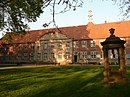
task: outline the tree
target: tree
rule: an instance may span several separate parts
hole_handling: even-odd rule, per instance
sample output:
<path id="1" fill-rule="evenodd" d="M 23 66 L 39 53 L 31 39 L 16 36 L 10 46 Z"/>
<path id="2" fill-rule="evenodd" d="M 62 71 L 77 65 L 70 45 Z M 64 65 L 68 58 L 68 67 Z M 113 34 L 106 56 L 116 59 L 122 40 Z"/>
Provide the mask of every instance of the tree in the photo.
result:
<path id="1" fill-rule="evenodd" d="M 130 0 L 111 0 L 113 1 L 118 5 L 120 10 L 121 10 L 121 14 L 123 17 L 125 19 L 130 17 Z"/>
<path id="2" fill-rule="evenodd" d="M 55 15 L 59 13 L 63 13 L 68 11 L 71 10 L 71 9 L 75 11 L 77 7 L 82 7 L 83 3 L 83 0 L 0 0 L 0 28 L 1 30 L 4 29 L 12 31 L 20 31 L 28 28 L 28 22 L 35 22 L 40 15 L 44 11 L 46 7 L 51 6 L 52 10 L 51 8 L 53 19 L 50 23 L 53 22 L 55 25 Z M 122 14 L 125 18 L 129 18 L 130 14 L 130 0 L 112 0 L 112 1 L 119 5 L 120 10 L 121 8 Z M 59 12 L 56 12 L 56 7 L 59 6 L 63 6 L 63 10 L 62 8 Z M 43 26 L 45 27 L 49 25 L 49 23 L 45 23 Z M 94 0 L 90 0 L 93 2 L 94 2 Z M 101 0 L 103 1 L 105 0 Z"/>
<path id="3" fill-rule="evenodd" d="M 0 0 L 0 27 L 1 31 L 3 29 L 14 31 L 20 31 L 25 29 L 28 28 L 27 23 L 29 22 L 33 22 L 37 20 L 37 16 L 38 18 L 42 12 L 43 14 L 43 4 L 44 4 L 43 0 Z"/>

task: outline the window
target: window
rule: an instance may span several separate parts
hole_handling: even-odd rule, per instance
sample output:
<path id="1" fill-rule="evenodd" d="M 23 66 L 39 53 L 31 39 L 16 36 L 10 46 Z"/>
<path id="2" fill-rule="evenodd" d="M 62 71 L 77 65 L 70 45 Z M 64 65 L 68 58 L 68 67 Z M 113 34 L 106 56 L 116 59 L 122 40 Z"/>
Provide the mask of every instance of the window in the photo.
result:
<path id="1" fill-rule="evenodd" d="M 15 59 L 15 55 L 12 53 L 13 54 L 9 54 L 9 60 L 14 60 Z"/>
<path id="2" fill-rule="evenodd" d="M 18 59 L 21 59 L 21 55 L 22 54 L 18 53 Z"/>
<path id="3" fill-rule="evenodd" d="M 86 45 L 87 41 L 86 40 L 82 40 L 82 44 L 81 42 L 82 46 L 82 48 L 86 48 L 87 47 L 87 43 Z"/>
<path id="4" fill-rule="evenodd" d="M 24 58 L 25 60 L 28 56 L 28 54 L 26 53 L 24 53 Z"/>
<path id="5" fill-rule="evenodd" d="M 59 43 L 58 46 L 59 49 L 62 49 L 62 43 Z"/>
<path id="6" fill-rule="evenodd" d="M 47 53 L 44 53 L 43 55 L 43 59 L 46 60 L 47 58 Z"/>
<path id="7" fill-rule="evenodd" d="M 58 59 L 62 59 L 62 53 L 58 53 Z"/>
<path id="8" fill-rule="evenodd" d="M 37 53 L 37 59 L 40 60 L 41 54 L 42 53 Z"/>
<path id="9" fill-rule="evenodd" d="M 109 50 L 108 55 L 109 58 L 111 59 L 118 58 L 118 54 L 116 53 L 119 53 L 115 50 Z"/>
<path id="10" fill-rule="evenodd" d="M 43 49 L 47 49 L 47 43 L 44 43 L 43 48 Z"/>
<path id="11" fill-rule="evenodd" d="M 9 50 L 9 45 L 6 45 L 6 50 Z"/>
<path id="12" fill-rule="evenodd" d="M 56 58 L 54 57 L 54 53 L 51 53 L 51 59 L 52 59 Z"/>
<path id="13" fill-rule="evenodd" d="M 22 49 L 22 45 L 20 43 L 18 46 L 18 50 L 21 50 Z"/>
<path id="14" fill-rule="evenodd" d="M 66 45 L 67 48 L 71 47 L 70 46 L 70 42 L 67 42 Z"/>
<path id="15" fill-rule="evenodd" d="M 87 58 L 87 52 L 85 51 L 83 52 L 82 53 L 82 58 L 88 59 Z"/>
<path id="16" fill-rule="evenodd" d="M 24 50 L 27 50 L 27 46 L 29 45 L 25 44 L 24 45 Z"/>
<path id="17" fill-rule="evenodd" d="M 78 55 L 78 52 L 74 52 L 74 55 Z"/>
<path id="18" fill-rule="evenodd" d="M 35 47 L 34 43 L 32 43 L 30 48 L 31 48 L 33 51 Z"/>
<path id="19" fill-rule="evenodd" d="M 30 56 L 34 56 L 34 54 L 32 53 L 30 53 Z"/>
<path id="20" fill-rule="evenodd" d="M 30 53 L 30 60 L 34 60 L 34 54 L 32 53 Z"/>
<path id="21" fill-rule="evenodd" d="M 65 58 L 68 59 L 70 58 L 70 52 L 66 52 L 65 54 Z"/>
<path id="22" fill-rule="evenodd" d="M 130 58 L 130 54 L 126 54 L 126 58 Z"/>
<path id="23" fill-rule="evenodd" d="M 78 41 L 74 41 L 73 44 L 74 42 L 74 48 L 77 48 L 78 46 Z"/>
<path id="24" fill-rule="evenodd" d="M 96 58 L 96 51 L 92 51 L 90 52 L 91 58 Z"/>
<path id="25" fill-rule="evenodd" d="M 95 42 L 96 41 L 92 40 L 90 42 L 90 47 L 95 47 Z"/>
<path id="26" fill-rule="evenodd" d="M 54 49 L 54 44 L 51 44 L 50 47 L 52 49 Z"/>

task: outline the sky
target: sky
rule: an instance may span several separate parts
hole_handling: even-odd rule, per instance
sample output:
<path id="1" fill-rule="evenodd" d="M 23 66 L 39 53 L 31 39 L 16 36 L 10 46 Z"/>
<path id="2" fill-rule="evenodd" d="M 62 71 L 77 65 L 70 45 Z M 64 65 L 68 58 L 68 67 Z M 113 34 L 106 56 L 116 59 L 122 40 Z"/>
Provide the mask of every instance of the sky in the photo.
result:
<path id="1" fill-rule="evenodd" d="M 108 0 L 83 0 L 84 2 L 82 7 L 81 8 L 77 8 L 76 11 L 71 10 L 63 14 L 59 14 L 55 16 L 55 20 L 58 27 L 76 26 L 79 25 L 86 25 L 88 22 L 88 11 L 91 9 L 92 10 L 93 18 L 92 22 L 95 24 L 97 24 L 104 23 L 105 21 L 109 22 L 113 22 L 120 21 L 123 19 L 121 15 L 120 14 L 121 12 L 118 5 L 113 2 L 114 1 Z M 37 22 L 29 23 L 30 28 L 31 28 L 30 30 L 44 29 L 44 27 L 42 25 L 45 23 L 47 23 L 52 20 L 52 16 L 50 10 L 50 8 L 46 8 L 48 9 L 45 9 L 43 14 L 41 14 L 40 18 L 38 18 Z M 54 26 L 55 25 L 51 24 L 46 28 L 53 28 Z M 63 9 L 60 7 L 58 7 L 58 9 Z"/>
<path id="2" fill-rule="evenodd" d="M 71 10 L 65 13 L 61 14 L 59 14 L 55 15 L 56 26 L 57 25 L 59 27 L 75 26 L 82 25 L 86 25 L 88 22 L 88 11 L 91 9 L 92 10 L 93 18 L 92 22 L 95 24 L 97 24 L 104 23 L 105 21 L 109 22 L 113 22 L 120 21 L 123 19 L 121 15 L 120 16 L 121 10 L 118 8 L 120 7 L 111 0 L 81 0 L 84 1 L 83 6 L 81 8 L 77 8 L 76 11 Z M 28 25 L 30 26 L 30 30 L 46 29 L 42 26 L 45 23 L 50 23 L 48 22 L 52 21 L 52 16 L 50 10 L 52 8 L 48 7 L 44 9 L 44 13 L 40 15 L 40 16 L 37 20 L 36 22 L 29 23 Z M 59 6 L 61 7 L 57 7 L 56 11 L 62 10 L 65 7 L 63 6 Z M 46 28 L 51 28 L 56 27 L 52 24 L 51 24 Z M 2 37 L 2 33 L 0 33 L 0 37 Z"/>

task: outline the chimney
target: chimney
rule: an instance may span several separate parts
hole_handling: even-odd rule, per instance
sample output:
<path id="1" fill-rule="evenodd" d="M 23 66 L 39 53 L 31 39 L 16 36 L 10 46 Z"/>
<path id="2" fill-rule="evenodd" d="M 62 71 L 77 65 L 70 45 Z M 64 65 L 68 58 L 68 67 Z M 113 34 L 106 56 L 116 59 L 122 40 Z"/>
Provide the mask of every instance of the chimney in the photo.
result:
<path id="1" fill-rule="evenodd" d="M 105 25 L 107 23 L 106 19 L 105 21 Z"/>

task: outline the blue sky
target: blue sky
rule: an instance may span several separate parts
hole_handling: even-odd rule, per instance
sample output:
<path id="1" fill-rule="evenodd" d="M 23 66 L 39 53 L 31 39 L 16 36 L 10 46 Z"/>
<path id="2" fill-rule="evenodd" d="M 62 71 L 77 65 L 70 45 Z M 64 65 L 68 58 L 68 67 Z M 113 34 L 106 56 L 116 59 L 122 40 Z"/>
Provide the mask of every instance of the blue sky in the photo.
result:
<path id="1" fill-rule="evenodd" d="M 107 1 L 109 0 L 82 0 L 84 1 L 83 6 L 82 8 L 77 8 L 76 12 L 71 10 L 63 14 L 59 14 L 55 16 L 56 23 L 58 26 L 58 27 L 75 26 L 80 25 L 84 25 L 88 23 L 88 12 L 90 8 L 93 12 L 93 23 L 96 24 L 104 23 L 105 21 L 110 22 L 121 21 L 123 19 L 121 15 L 120 16 L 120 11 L 119 6 L 112 1 L 111 0 Z M 47 8 L 43 11 L 46 11 L 42 14 L 41 14 L 40 18 L 38 18 L 37 22 L 31 23 L 29 23 L 30 28 L 31 28 L 30 30 L 40 29 L 44 29 L 45 28 L 41 26 L 45 23 L 47 23 L 52 20 L 52 15 L 50 13 L 50 8 Z M 48 28 L 50 28 L 54 27 L 52 23 Z M 63 9 L 60 7 L 58 7 L 58 9 Z"/>
<path id="2" fill-rule="evenodd" d="M 121 11 L 120 10 L 118 5 L 117 7 L 117 3 L 116 5 L 112 0 L 82 0 L 84 1 L 83 6 L 84 7 L 79 8 L 78 7 L 76 11 L 71 10 L 63 14 L 59 14 L 55 16 L 56 23 L 58 26 L 59 27 L 75 26 L 80 25 L 86 25 L 88 22 L 88 11 L 91 9 L 93 12 L 93 23 L 96 24 L 104 23 L 105 21 L 109 22 L 113 22 L 120 21 L 123 19 L 121 15 L 120 16 Z M 50 22 L 52 20 L 52 16 L 50 11 L 50 7 L 49 7 L 45 9 L 44 8 L 44 13 L 40 15 L 40 16 L 37 21 L 38 22 L 35 22 L 29 23 L 30 29 L 31 30 L 44 29 L 43 24 L 46 23 Z M 48 28 L 52 28 L 54 27 L 53 24 L 52 24 L 47 27 Z M 57 6 L 57 10 L 61 9 L 64 7 L 62 6 L 58 7 Z M 0 33 L 0 37 L 2 37 L 2 33 Z"/>

